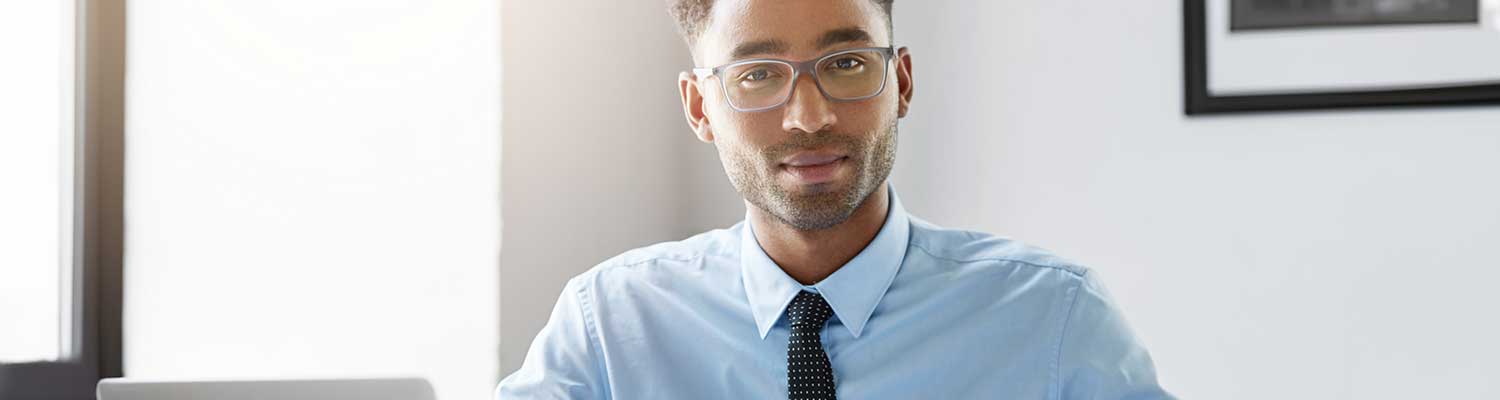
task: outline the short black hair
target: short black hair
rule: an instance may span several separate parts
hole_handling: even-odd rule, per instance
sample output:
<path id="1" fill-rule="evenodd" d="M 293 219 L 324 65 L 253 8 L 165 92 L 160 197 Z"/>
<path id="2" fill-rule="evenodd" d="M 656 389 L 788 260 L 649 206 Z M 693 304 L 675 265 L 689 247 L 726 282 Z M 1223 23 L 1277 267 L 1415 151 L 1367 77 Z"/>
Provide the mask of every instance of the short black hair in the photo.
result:
<path id="1" fill-rule="evenodd" d="M 694 46 L 706 27 L 711 10 L 714 4 L 714 0 L 667 0 L 669 12 L 678 24 L 679 31 L 690 48 Z M 889 31 L 892 27 L 891 14 L 894 0 L 870 0 L 883 11 Z"/>

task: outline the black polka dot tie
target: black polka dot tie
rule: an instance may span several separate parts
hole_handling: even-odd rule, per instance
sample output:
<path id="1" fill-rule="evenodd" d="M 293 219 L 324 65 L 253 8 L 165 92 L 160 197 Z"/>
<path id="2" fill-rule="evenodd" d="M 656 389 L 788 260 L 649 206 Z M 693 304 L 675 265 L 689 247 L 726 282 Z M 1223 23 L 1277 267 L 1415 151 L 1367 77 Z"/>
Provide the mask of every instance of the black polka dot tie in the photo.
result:
<path id="1" fill-rule="evenodd" d="M 835 387 L 831 365 L 822 345 L 820 333 L 826 322 L 832 314 L 831 308 L 821 295 L 805 291 L 799 291 L 788 310 L 788 317 L 791 323 L 791 332 L 788 350 L 788 378 L 789 400 L 812 400 L 835 399 Z"/>

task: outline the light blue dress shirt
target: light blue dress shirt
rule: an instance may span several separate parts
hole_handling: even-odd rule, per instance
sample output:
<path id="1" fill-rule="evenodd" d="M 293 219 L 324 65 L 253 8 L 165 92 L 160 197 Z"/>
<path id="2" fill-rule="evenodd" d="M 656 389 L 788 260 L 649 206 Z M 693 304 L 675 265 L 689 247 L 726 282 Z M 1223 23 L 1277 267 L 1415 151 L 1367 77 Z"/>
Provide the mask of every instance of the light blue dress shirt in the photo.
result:
<path id="1" fill-rule="evenodd" d="M 1134 336 L 1103 286 L 1088 269 L 1033 247 L 981 233 L 944 229 L 907 215 L 891 188 L 888 217 L 873 241 L 846 265 L 815 285 L 802 285 L 783 272 L 760 248 L 748 221 L 686 239 L 632 250 L 609 260 L 568 281 L 546 325 L 535 338 L 521 368 L 501 381 L 496 391 L 498 399 L 787 399 L 788 324 L 782 312 L 800 289 L 824 295 L 834 312 L 820 335 L 834 370 L 837 397 L 846 399 L 1172 399 L 1158 384 L 1150 356 Z"/>

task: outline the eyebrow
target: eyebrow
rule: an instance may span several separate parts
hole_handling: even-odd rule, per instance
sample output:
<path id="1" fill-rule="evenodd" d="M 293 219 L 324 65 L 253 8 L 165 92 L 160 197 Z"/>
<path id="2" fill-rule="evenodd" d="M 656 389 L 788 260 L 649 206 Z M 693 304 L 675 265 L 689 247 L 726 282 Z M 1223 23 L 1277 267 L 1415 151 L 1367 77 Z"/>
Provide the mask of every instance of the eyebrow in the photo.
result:
<path id="1" fill-rule="evenodd" d="M 853 42 L 867 42 L 872 40 L 870 34 L 863 29 L 850 27 L 852 28 L 843 28 L 831 30 L 825 33 L 817 42 L 817 46 L 820 50 L 838 44 Z"/>
<path id="2" fill-rule="evenodd" d="M 754 55 L 766 54 L 783 53 L 790 50 L 790 45 L 785 41 L 777 39 L 770 39 L 743 43 L 735 47 L 731 53 L 731 60 L 737 60 L 747 58 Z M 867 42 L 872 40 L 870 34 L 865 30 L 855 27 L 833 29 L 826 32 L 815 42 L 816 47 L 821 50 L 837 44 L 856 42 Z"/>

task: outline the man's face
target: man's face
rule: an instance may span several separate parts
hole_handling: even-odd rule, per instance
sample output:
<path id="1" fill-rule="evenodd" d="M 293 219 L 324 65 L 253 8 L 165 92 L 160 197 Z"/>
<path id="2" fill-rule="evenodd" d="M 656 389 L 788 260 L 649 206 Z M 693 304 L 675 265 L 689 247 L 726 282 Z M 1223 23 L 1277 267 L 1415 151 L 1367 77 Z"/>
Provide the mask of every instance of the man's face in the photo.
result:
<path id="1" fill-rule="evenodd" d="M 821 230 L 843 223 L 887 178 L 895 161 L 897 121 L 903 114 L 910 94 L 909 58 L 903 49 L 893 62 L 884 63 L 886 85 L 877 97 L 841 103 L 823 96 L 810 73 L 800 76 L 784 106 L 763 111 L 738 112 L 726 102 L 722 83 L 716 77 L 680 82 L 689 121 L 702 140 L 714 143 L 732 184 L 748 202 L 790 226 L 802 230 Z M 814 59 L 831 52 L 854 48 L 891 46 L 884 13 L 869 0 L 717 0 L 709 24 L 694 50 L 700 67 L 712 67 L 747 59 L 772 58 L 798 62 Z"/>

